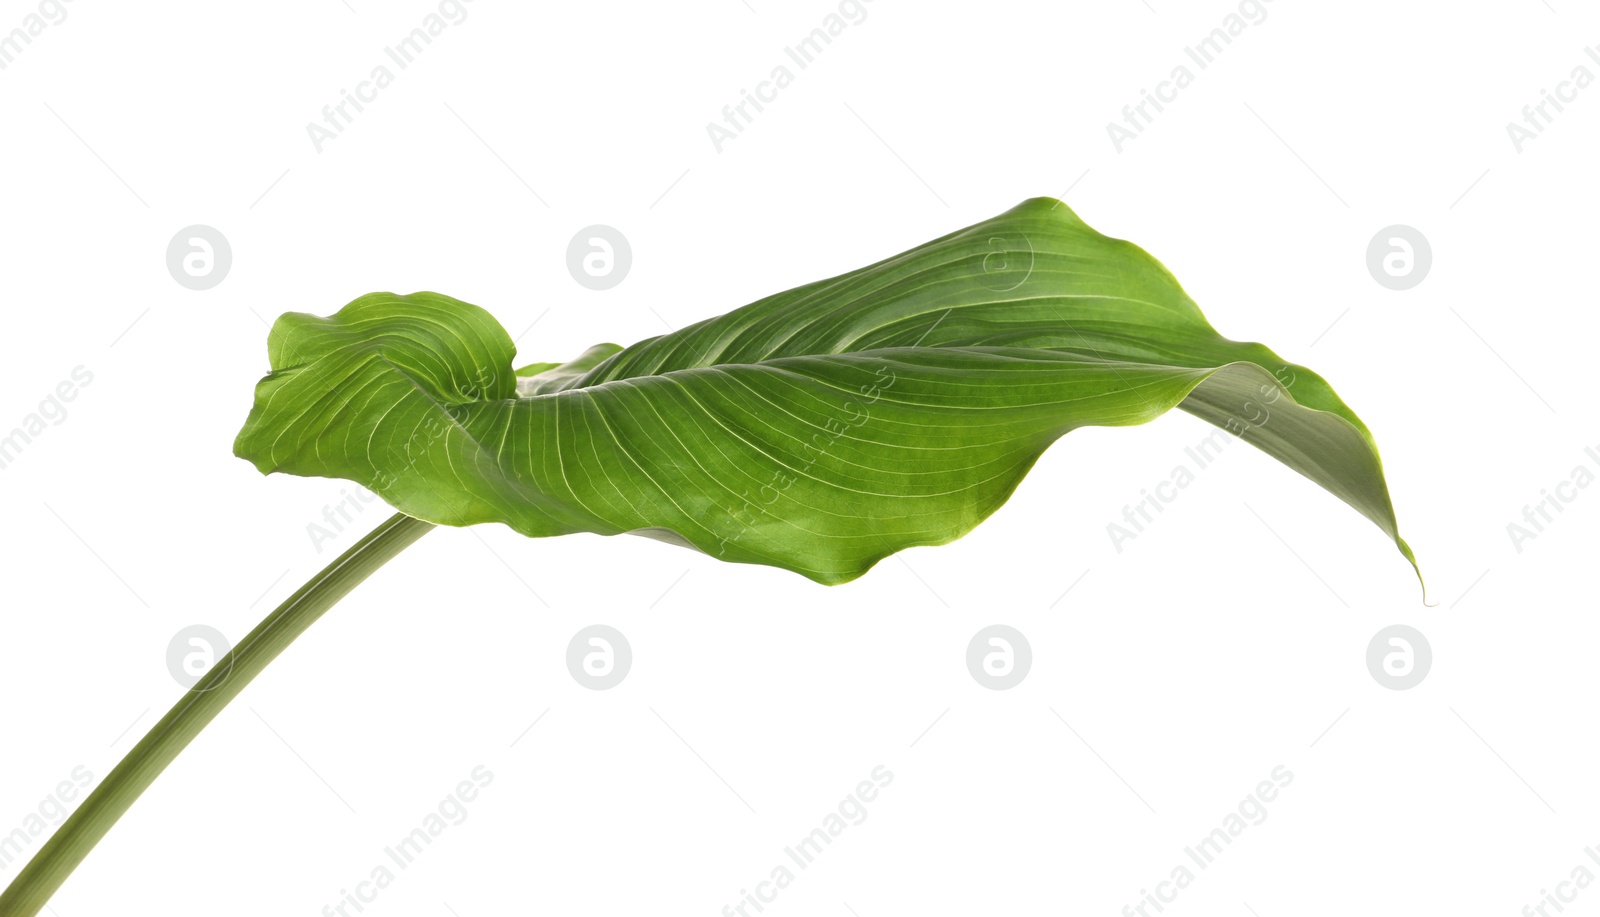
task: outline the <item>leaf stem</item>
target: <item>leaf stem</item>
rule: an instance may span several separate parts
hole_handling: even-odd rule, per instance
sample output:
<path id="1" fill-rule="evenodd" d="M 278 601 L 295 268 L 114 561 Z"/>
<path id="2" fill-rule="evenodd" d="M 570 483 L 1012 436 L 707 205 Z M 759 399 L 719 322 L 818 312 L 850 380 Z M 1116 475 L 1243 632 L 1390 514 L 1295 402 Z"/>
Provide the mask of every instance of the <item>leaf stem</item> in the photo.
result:
<path id="1" fill-rule="evenodd" d="M 311 624 L 376 570 L 431 529 L 433 525 L 401 513 L 389 519 L 331 563 L 272 612 L 231 651 L 216 663 L 116 766 L 32 858 L 0 896 L 0 917 L 34 917 L 131 805 L 210 721 Z"/>

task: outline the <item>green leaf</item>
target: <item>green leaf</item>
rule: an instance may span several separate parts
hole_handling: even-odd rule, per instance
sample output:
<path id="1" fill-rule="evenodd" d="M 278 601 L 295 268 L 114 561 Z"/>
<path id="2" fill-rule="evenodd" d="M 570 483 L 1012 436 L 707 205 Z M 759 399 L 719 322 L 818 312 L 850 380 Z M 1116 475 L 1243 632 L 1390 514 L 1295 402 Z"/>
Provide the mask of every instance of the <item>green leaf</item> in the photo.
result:
<path id="1" fill-rule="evenodd" d="M 370 487 L 403 513 L 447 526 L 499 521 L 528 536 L 637 533 L 685 544 L 724 560 L 775 565 L 828 584 L 849 581 L 895 550 L 957 539 L 1002 505 L 1045 448 L 1077 427 L 1139 425 L 1177 407 L 1231 431 L 1333 493 L 1374 522 L 1416 566 L 1398 531 L 1376 448 L 1364 424 L 1319 376 L 1259 345 L 1221 338 L 1163 265 L 1140 248 L 1096 233 L 1059 201 L 1041 198 L 868 267 L 771 296 L 737 310 L 625 348 L 601 344 L 571 362 L 512 369 L 515 346 L 498 321 L 477 307 L 435 293 L 364 295 L 328 318 L 286 313 L 268 337 L 272 372 L 263 379 L 234 450 L 263 471 L 346 478 Z"/>

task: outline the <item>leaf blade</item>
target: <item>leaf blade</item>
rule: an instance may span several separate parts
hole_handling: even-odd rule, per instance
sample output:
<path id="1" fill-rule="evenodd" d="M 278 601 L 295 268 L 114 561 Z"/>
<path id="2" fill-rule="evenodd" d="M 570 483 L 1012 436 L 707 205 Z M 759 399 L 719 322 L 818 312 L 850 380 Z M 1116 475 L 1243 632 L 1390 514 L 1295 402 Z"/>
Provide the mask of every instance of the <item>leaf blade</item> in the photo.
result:
<path id="1" fill-rule="evenodd" d="M 567 364 L 541 363 L 513 373 L 511 339 L 486 311 L 437 294 L 371 294 L 327 318 L 281 317 L 268 342 L 273 371 L 262 383 L 235 450 L 262 470 L 350 478 L 374 489 L 403 512 L 443 525 L 501 522 L 528 536 L 637 532 L 692 546 L 725 560 L 776 565 L 828 584 L 851 580 L 894 551 L 959 538 L 1002 505 L 1045 449 L 1074 428 L 1144 423 L 1175 407 L 1229 429 L 1349 503 L 1379 526 L 1416 565 L 1398 530 L 1375 444 L 1365 426 L 1320 377 L 1258 345 L 1218 335 L 1163 265 L 1134 245 L 1097 234 L 1060 203 L 1037 198 L 997 217 L 855 271 L 777 294 L 732 312 L 623 348 L 600 344 Z"/>

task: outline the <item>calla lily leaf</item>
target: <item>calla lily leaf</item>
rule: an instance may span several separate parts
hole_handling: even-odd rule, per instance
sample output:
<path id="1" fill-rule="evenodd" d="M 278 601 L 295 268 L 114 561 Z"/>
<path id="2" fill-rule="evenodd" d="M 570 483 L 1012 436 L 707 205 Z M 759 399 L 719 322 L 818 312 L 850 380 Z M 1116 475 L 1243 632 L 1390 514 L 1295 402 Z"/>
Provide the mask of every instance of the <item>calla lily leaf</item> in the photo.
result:
<path id="1" fill-rule="evenodd" d="M 726 561 L 775 565 L 829 585 L 849 581 L 895 550 L 958 539 L 1002 505 L 1044 450 L 1077 427 L 1140 425 L 1176 407 L 1229 430 L 1318 484 L 1372 521 L 1416 565 L 1399 532 L 1376 446 L 1367 428 L 1321 377 L 1262 346 L 1223 338 L 1159 261 L 1131 243 L 1100 235 L 1060 202 L 1042 198 L 861 269 L 793 289 L 630 347 L 601 344 L 570 361 L 513 368 L 516 347 L 503 327 L 484 309 L 435 293 L 364 295 L 327 318 L 293 312 L 278 319 L 269 336 L 270 365 L 234 450 L 262 471 L 343 478 L 368 486 L 406 515 L 454 527 L 497 521 L 527 536 L 639 533 L 690 546 Z"/>

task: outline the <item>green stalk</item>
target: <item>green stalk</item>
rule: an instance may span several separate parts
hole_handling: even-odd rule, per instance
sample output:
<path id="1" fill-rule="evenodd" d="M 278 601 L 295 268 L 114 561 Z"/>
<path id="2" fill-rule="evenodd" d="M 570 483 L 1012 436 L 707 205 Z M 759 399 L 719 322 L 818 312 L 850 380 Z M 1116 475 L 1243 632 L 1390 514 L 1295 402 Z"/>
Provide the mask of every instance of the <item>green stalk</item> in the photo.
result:
<path id="1" fill-rule="evenodd" d="M 397 513 L 326 567 L 275 610 L 200 679 L 105 778 L 24 867 L 0 897 L 0 917 L 34 917 L 108 831 L 188 744 L 275 658 L 325 612 L 371 574 L 432 528 L 432 524 Z"/>

